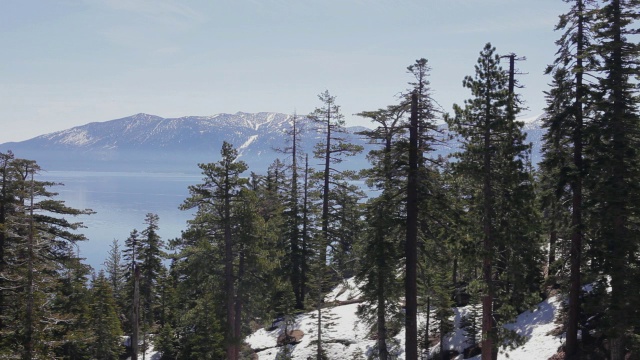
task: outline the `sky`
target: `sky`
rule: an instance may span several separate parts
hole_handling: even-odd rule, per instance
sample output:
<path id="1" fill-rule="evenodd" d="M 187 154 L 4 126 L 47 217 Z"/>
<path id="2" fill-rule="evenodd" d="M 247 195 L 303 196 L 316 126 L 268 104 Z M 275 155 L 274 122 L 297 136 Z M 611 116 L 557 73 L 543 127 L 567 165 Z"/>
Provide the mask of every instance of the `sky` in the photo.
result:
<path id="1" fill-rule="evenodd" d="M 473 74 L 478 54 L 487 42 L 491 42 L 500 54 L 514 53 L 528 60 L 518 62 L 520 92 L 529 109 L 520 115 L 526 119 L 540 115 L 544 106 L 544 93 L 550 80 L 544 73 L 545 66 L 553 61 L 559 32 L 553 31 L 558 17 L 568 6 L 561 0 L 134 0 L 0 0 L 0 48 L 4 51 L 0 66 L 0 143 L 18 141 L 92 122 L 99 122 L 145 113 L 166 117 L 201 116 L 239 112 L 274 112 L 308 114 L 321 105 L 316 95 L 326 90 L 335 96 L 349 125 L 367 125 L 371 123 L 353 114 L 397 104 L 397 95 L 406 90 L 411 79 L 405 68 L 421 58 L 427 58 L 432 69 L 430 79 L 434 99 L 449 113 L 454 103 L 462 104 L 471 94 L 461 86 L 463 77 Z"/>

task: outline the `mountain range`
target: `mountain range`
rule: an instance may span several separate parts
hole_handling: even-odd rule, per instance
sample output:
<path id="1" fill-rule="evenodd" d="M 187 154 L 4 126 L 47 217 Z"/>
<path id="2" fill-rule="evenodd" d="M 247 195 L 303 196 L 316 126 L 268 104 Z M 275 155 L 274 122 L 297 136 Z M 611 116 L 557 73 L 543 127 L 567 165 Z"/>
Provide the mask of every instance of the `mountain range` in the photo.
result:
<path id="1" fill-rule="evenodd" d="M 223 140 L 233 144 L 239 152 L 240 158 L 248 163 L 251 171 L 262 172 L 278 157 L 286 156 L 277 150 L 288 147 L 290 137 L 286 133 L 292 129 L 293 115 L 266 112 L 254 113 L 239 112 L 234 114 L 221 114 L 210 116 L 189 116 L 177 118 L 166 118 L 142 113 L 127 117 L 103 122 L 95 122 L 40 136 L 25 141 L 0 144 L 0 151 L 13 151 L 17 157 L 37 160 L 41 167 L 48 170 L 162 172 L 198 172 L 197 163 L 218 161 Z M 360 155 L 347 159 L 341 166 L 358 170 L 367 166 L 366 153 L 377 145 L 368 144 L 367 139 L 357 133 L 368 128 L 358 127 L 348 127 L 345 136 L 349 142 L 364 146 L 365 151 Z M 322 140 L 323 135 L 312 121 L 305 117 L 298 117 L 298 123 L 303 129 L 300 141 L 303 152 L 312 153 L 314 145 Z M 532 157 L 534 164 L 540 159 L 539 145 L 542 133 L 540 119 L 525 123 L 525 130 L 534 146 Z M 446 155 L 456 148 L 454 139 L 436 149 L 437 155 Z M 310 156 L 310 166 L 316 166 L 317 161 Z"/>

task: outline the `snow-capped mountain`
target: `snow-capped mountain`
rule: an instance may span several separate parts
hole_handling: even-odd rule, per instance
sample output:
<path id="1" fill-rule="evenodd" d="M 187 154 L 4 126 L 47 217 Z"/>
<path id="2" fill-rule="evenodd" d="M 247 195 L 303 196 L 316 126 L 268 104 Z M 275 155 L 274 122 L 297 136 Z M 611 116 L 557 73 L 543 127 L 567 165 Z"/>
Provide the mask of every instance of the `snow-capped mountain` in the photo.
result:
<path id="1" fill-rule="evenodd" d="M 249 114 L 240 112 L 233 115 L 229 114 L 221 114 L 206 117 L 194 116 L 175 118 L 166 118 L 145 114 L 138 114 L 124 118 L 105 122 L 93 123 L 37 137 L 29 141 L 48 148 L 105 149 L 155 149 L 206 150 L 211 149 L 218 140 L 223 138 L 237 147 L 246 147 L 260 135 L 267 140 L 277 135 L 284 136 L 284 131 L 291 127 L 292 116 L 275 113 L 263 113 Z"/>
<path id="2" fill-rule="evenodd" d="M 288 147 L 290 137 L 286 133 L 292 129 L 293 116 L 279 113 L 239 113 L 233 114 L 220 114 L 212 116 L 190 116 L 178 118 L 167 118 L 146 114 L 137 114 L 129 117 L 103 122 L 96 122 L 44 135 L 25 141 L 0 145 L 0 151 L 12 150 L 18 157 L 36 159 L 45 169 L 66 170 L 175 171 L 197 171 L 196 163 L 217 161 L 223 141 L 231 143 L 239 152 L 241 159 L 249 163 L 250 169 L 264 170 L 277 156 L 284 157 L 276 151 Z M 305 129 L 300 139 L 303 151 L 310 152 L 322 136 L 311 121 L 304 117 L 298 117 L 298 126 Z M 367 147 L 365 139 L 354 134 L 362 127 L 348 128 L 348 141 Z M 355 162 L 366 162 L 363 155 Z"/>
<path id="3" fill-rule="evenodd" d="M 239 152 L 240 158 L 248 163 L 252 171 L 261 172 L 278 157 L 286 157 L 275 149 L 284 149 L 289 145 L 290 137 L 286 133 L 292 129 L 293 115 L 266 112 L 254 113 L 239 112 L 234 114 L 220 114 L 212 116 L 189 116 L 178 118 L 166 118 L 142 113 L 119 119 L 102 122 L 96 122 L 40 136 L 21 142 L 0 144 L 0 151 L 12 150 L 18 157 L 34 159 L 45 169 L 57 170 L 199 172 L 195 164 L 217 161 L 223 141 L 231 143 Z M 363 146 L 366 150 L 359 155 L 348 159 L 341 166 L 354 169 L 367 167 L 366 153 L 376 145 L 368 144 L 366 139 L 357 133 L 367 128 L 361 127 L 350 127 L 346 136 L 348 141 Z M 303 130 L 300 140 L 302 151 L 311 154 L 315 145 L 322 140 L 322 134 L 317 131 L 316 126 L 307 117 L 298 117 L 298 124 Z M 528 140 L 534 143 L 532 158 L 534 164 L 539 161 L 539 146 L 541 137 L 540 118 L 526 120 L 524 128 L 528 135 Z M 436 156 L 451 153 L 457 147 L 453 141 L 436 148 Z M 310 166 L 315 167 L 317 161 L 310 156 Z M 447 138 L 444 128 L 443 140 Z"/>

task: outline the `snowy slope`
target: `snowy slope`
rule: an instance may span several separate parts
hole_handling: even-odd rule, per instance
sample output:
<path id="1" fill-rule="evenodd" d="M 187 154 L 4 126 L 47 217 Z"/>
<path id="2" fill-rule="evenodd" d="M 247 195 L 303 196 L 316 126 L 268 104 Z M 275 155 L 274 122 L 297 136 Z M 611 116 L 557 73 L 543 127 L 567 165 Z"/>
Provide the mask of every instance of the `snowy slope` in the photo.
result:
<path id="1" fill-rule="evenodd" d="M 556 353 L 562 341 L 561 337 L 550 335 L 551 331 L 558 326 L 554 321 L 560 306 L 559 297 L 552 297 L 540 303 L 534 310 L 520 314 L 513 324 L 508 324 L 506 327 L 525 337 L 526 341 L 523 345 L 514 349 L 501 350 L 498 359 L 541 360 L 548 359 Z M 350 303 L 323 309 L 323 344 L 329 359 L 367 359 L 375 345 L 375 341 L 367 336 L 368 331 L 365 325 L 356 314 L 358 303 Z M 304 335 L 299 344 L 288 346 L 293 359 L 305 360 L 309 357 L 315 358 L 317 334 L 317 311 L 298 316 L 295 320 L 294 329 L 302 330 Z M 277 337 L 284 332 L 282 322 L 279 327 L 272 331 L 261 329 L 246 338 L 246 343 L 256 351 L 260 360 L 272 360 L 285 351 L 284 347 L 276 347 Z M 469 307 L 454 308 L 456 330 L 445 337 L 445 348 L 462 352 L 468 345 L 462 331 L 458 327 L 461 318 L 469 311 Z M 360 294 L 352 279 L 340 285 L 327 296 L 326 300 L 334 303 L 355 301 Z M 397 346 L 392 349 L 398 359 L 403 360 L 404 331 L 400 331 L 393 339 Z M 425 317 L 420 315 L 419 326 L 422 326 Z M 439 347 L 438 343 L 431 350 L 432 355 Z M 480 355 L 471 359 L 480 360 Z M 463 359 L 462 354 L 455 359 Z"/>

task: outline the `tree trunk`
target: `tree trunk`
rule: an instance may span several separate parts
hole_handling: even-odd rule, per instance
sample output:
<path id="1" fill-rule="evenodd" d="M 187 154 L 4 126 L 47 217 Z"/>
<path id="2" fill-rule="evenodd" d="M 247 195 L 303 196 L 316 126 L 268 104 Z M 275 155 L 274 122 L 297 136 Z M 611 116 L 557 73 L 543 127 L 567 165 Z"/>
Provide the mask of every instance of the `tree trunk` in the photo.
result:
<path id="1" fill-rule="evenodd" d="M 229 175 L 227 171 L 225 175 L 224 194 L 224 228 L 225 250 L 225 275 L 226 309 L 227 316 L 226 320 L 227 330 L 227 360 L 237 360 L 236 353 L 237 339 L 235 339 L 235 296 L 235 291 L 233 271 L 233 257 L 230 208 L 231 208 Z"/>
<path id="2" fill-rule="evenodd" d="M 430 347 L 429 335 L 430 327 L 430 296 L 427 296 L 426 313 L 425 332 L 425 336 L 424 349 L 428 350 Z"/>
<path id="3" fill-rule="evenodd" d="M 405 250 L 406 263 L 405 294 L 405 304 L 406 314 L 405 325 L 406 329 L 405 348 L 406 360 L 417 360 L 417 256 L 418 212 L 417 191 L 418 147 L 417 94 L 412 94 L 411 113 L 410 139 L 409 150 L 409 167 L 407 191 L 407 224 Z"/>
<path id="4" fill-rule="evenodd" d="M 612 84 L 613 112 L 612 120 L 613 136 L 612 147 L 614 163 L 612 171 L 613 175 L 612 182 L 613 187 L 618 193 L 613 195 L 615 199 L 611 203 L 611 209 L 613 220 L 613 238 L 617 243 L 612 246 L 611 263 L 611 307 L 613 328 L 611 332 L 610 347 L 610 360 L 623 360 L 625 356 L 625 335 L 629 326 L 627 311 L 630 310 L 625 278 L 629 276 L 625 262 L 627 258 L 626 249 L 630 240 L 626 230 L 629 211 L 626 207 L 628 200 L 624 194 L 628 191 L 626 161 L 629 156 L 626 150 L 627 140 L 625 121 L 627 116 L 625 108 L 623 84 L 625 84 L 625 77 L 623 73 L 624 63 L 622 51 L 623 44 L 622 33 L 622 5 L 620 0 L 612 0 L 610 5 L 612 10 L 613 22 L 611 26 L 614 32 L 612 41 L 614 45 L 611 54 L 612 65 L 609 75 Z"/>
<path id="5" fill-rule="evenodd" d="M 327 120 L 327 130 L 325 150 L 325 159 L 323 179 L 322 208 L 321 222 L 322 240 L 323 242 L 320 248 L 320 259 L 321 273 L 319 274 L 322 278 L 320 292 L 324 292 L 326 290 L 324 284 L 324 277 L 326 274 L 326 266 L 327 254 L 326 252 L 329 245 L 329 198 L 330 184 L 331 138 L 331 107 L 328 105 Z"/>
<path id="6" fill-rule="evenodd" d="M 239 287 L 237 291 L 236 299 L 235 304 L 235 319 L 234 338 L 237 342 L 235 348 L 235 359 L 240 359 L 240 348 L 239 341 L 242 337 L 241 331 L 242 327 L 242 316 L 243 304 L 244 300 L 241 291 L 241 287 Z M 245 267 L 245 255 L 243 249 L 240 254 L 238 273 L 238 278 L 241 279 L 244 277 Z"/>
<path id="7" fill-rule="evenodd" d="M 552 264 L 556 261 L 556 246 L 558 238 L 557 234 L 557 230 L 555 228 L 550 231 L 549 236 L 549 248 L 548 267 L 550 272 Z M 555 227 L 555 223 L 553 226 Z"/>
<path id="8" fill-rule="evenodd" d="M 570 282 L 569 303 L 565 355 L 567 359 L 573 359 L 577 357 L 578 351 L 578 341 L 577 337 L 580 308 L 581 276 L 580 272 L 582 247 L 582 162 L 583 154 L 582 138 L 583 116 L 582 102 L 583 92 L 583 71 L 584 27 L 584 5 L 582 0 L 577 0 L 578 20 L 576 66 L 578 70 L 576 74 L 576 84 L 575 117 L 576 123 L 573 136 L 574 148 L 573 160 L 577 175 L 573 179 L 571 183 L 572 193 L 572 235 L 570 253 Z"/>
<path id="9" fill-rule="evenodd" d="M 34 196 L 33 172 L 31 172 L 30 205 L 29 233 L 28 240 L 28 260 L 27 286 L 26 323 L 25 342 L 24 346 L 25 350 L 25 359 L 30 360 L 34 358 L 33 348 L 34 344 L 33 335 L 34 337 L 34 255 L 34 220 L 33 216 Z"/>
<path id="10" fill-rule="evenodd" d="M 307 283 L 307 277 L 308 261 L 307 257 L 308 247 L 308 199 L 308 176 L 309 172 L 308 159 L 308 155 L 305 155 L 305 162 L 304 185 L 303 205 L 302 243 L 301 266 L 301 274 L 300 278 L 301 282 L 300 287 L 300 294 L 301 302 L 304 307 L 304 302 L 306 297 Z"/>
<path id="11" fill-rule="evenodd" d="M 319 360 L 323 359 L 322 338 L 322 292 L 319 292 L 319 295 L 317 301 L 317 314 L 318 318 L 317 323 L 317 352 L 316 357 L 317 355 L 317 360 Z"/>
<path id="12" fill-rule="evenodd" d="M 387 338 L 387 333 L 385 313 L 386 307 L 385 294 L 384 290 L 385 288 L 383 272 L 386 268 L 386 259 L 383 252 L 384 244 L 384 235 L 383 230 L 378 226 L 377 235 L 380 247 L 378 251 L 377 262 L 377 323 L 377 340 L 379 359 L 382 360 L 387 360 L 388 356 L 388 352 L 386 340 Z M 379 210 L 378 208 L 380 219 L 382 215 L 383 208 L 380 204 Z"/>
<path id="13" fill-rule="evenodd" d="M 442 360 L 446 360 L 445 356 L 444 337 L 443 320 L 440 320 L 440 326 L 439 337 L 440 342 L 439 346 L 440 352 L 440 359 Z"/>
<path id="14" fill-rule="evenodd" d="M 493 247 L 492 220 L 492 208 L 493 198 L 491 182 L 491 115 L 490 111 L 491 107 L 490 98 L 487 96 L 484 130 L 484 152 L 483 169 L 484 175 L 483 194 L 484 198 L 483 211 L 484 215 L 483 224 L 483 264 L 482 271 L 485 284 L 485 293 L 482 299 L 483 316 L 482 321 L 482 360 L 493 360 L 495 333 L 495 324 L 493 318 L 493 302 L 494 294 L 492 270 Z"/>
<path id="15" fill-rule="evenodd" d="M 323 200 L 322 209 L 321 222 L 322 242 L 319 248 L 320 253 L 319 260 L 320 269 L 318 272 L 319 279 L 318 290 L 319 294 L 318 299 L 318 335 L 317 358 L 319 360 L 322 358 L 322 354 L 321 309 L 323 298 L 322 294 L 326 291 L 325 276 L 327 276 L 326 261 L 327 263 L 327 251 L 329 244 L 329 208 L 330 170 L 331 131 L 331 105 L 327 106 L 327 129 L 325 149 L 325 157 L 322 200 Z"/>
<path id="16" fill-rule="evenodd" d="M 131 339 L 132 355 L 131 360 L 137 360 L 139 350 L 138 346 L 139 340 L 138 338 L 139 334 L 139 309 L 140 303 L 139 284 L 140 274 L 139 269 L 134 262 L 133 268 L 134 278 L 134 292 L 133 296 L 132 317 L 132 332 Z"/>
<path id="17" fill-rule="evenodd" d="M 9 162 L 11 158 L 10 154 L 0 154 L 0 159 L 2 162 L 2 172 L 0 176 L 2 176 L 2 191 L 0 194 L 0 224 L 6 224 L 6 210 L 9 204 L 5 203 L 7 200 L 7 195 L 8 191 L 7 187 L 9 179 L 8 178 L 9 175 L 8 170 Z M 0 231 L 0 274 L 5 273 L 5 255 L 6 237 L 4 229 Z M 3 288 L 4 288 L 4 277 L 0 277 L 0 332 L 4 331 L 4 313 L 5 305 L 4 307 L 5 300 Z"/>
<path id="18" fill-rule="evenodd" d="M 291 281 L 295 298 L 295 308 L 300 310 L 304 308 L 302 293 L 301 269 L 302 257 L 300 251 L 299 216 L 299 205 L 298 182 L 297 144 L 297 125 L 295 114 L 293 119 L 292 158 L 292 167 L 290 203 L 292 224 L 291 227 L 291 259 L 292 263 L 291 276 Z"/>

